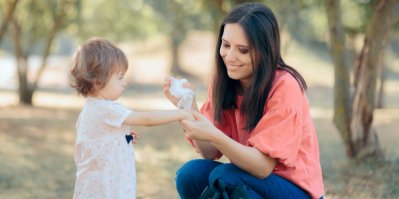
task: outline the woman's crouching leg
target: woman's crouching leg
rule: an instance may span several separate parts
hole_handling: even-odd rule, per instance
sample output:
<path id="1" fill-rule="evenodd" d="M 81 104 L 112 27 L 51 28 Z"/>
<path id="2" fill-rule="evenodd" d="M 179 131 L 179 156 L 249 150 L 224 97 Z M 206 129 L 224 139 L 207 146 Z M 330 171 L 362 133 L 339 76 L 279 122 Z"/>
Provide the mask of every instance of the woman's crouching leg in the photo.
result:
<path id="1" fill-rule="evenodd" d="M 271 174 L 267 177 L 263 179 L 257 178 L 243 170 L 239 168 L 233 164 L 224 164 L 219 166 L 212 171 L 210 175 L 209 182 L 212 185 L 219 183 L 218 180 L 220 180 L 228 186 L 238 187 L 239 186 L 245 186 L 250 198 L 309 198 L 309 195 L 302 189 L 296 185 L 285 179 L 275 174 Z"/>
<path id="2" fill-rule="evenodd" d="M 176 187 L 181 199 L 187 199 L 198 198 L 206 187 L 210 184 L 208 184 L 209 175 L 214 168 L 222 164 L 222 163 L 210 160 L 202 159 L 196 159 L 188 162 L 183 165 L 176 173 L 176 177 L 175 179 L 176 183 Z"/>

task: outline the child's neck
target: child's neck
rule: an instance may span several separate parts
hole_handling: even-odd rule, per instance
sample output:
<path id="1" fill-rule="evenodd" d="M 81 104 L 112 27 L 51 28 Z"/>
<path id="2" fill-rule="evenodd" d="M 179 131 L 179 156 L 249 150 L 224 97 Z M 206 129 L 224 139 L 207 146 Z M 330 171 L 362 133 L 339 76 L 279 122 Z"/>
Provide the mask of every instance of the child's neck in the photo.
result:
<path id="1" fill-rule="evenodd" d="M 103 97 L 104 96 L 99 93 L 95 93 L 97 94 L 89 94 L 88 97 L 89 97 L 101 100 L 109 100 L 107 98 Z"/>

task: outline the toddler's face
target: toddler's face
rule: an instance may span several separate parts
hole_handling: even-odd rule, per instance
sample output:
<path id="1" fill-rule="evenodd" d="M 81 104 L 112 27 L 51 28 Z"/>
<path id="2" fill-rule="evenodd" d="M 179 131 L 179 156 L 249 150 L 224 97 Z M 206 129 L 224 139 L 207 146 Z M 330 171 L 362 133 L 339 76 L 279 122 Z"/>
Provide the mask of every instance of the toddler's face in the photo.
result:
<path id="1" fill-rule="evenodd" d="M 126 86 L 126 82 L 124 77 L 125 73 L 115 73 L 114 75 L 113 73 L 109 80 L 103 88 L 99 90 L 99 93 L 100 95 L 108 100 L 116 100 L 120 97 Z"/>

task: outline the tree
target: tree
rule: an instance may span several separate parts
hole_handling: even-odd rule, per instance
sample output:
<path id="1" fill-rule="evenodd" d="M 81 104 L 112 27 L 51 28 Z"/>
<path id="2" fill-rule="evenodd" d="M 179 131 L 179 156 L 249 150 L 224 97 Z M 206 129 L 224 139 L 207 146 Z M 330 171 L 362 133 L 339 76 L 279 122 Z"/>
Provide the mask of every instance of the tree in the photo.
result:
<path id="1" fill-rule="evenodd" d="M 2 12 L 4 12 L 4 15 L 2 16 L 3 22 L 1 25 L 0 30 L 0 44 L 1 42 L 3 37 L 7 29 L 8 25 L 11 20 L 17 5 L 18 1 L 19 0 L 6 0 L 4 4 L 5 10 L 0 10 L 0 14 Z M 0 4 L 1 5 L 3 2 L 0 3 Z"/>
<path id="2" fill-rule="evenodd" d="M 60 30 L 64 28 L 69 17 L 74 15 L 75 9 L 79 2 L 78 0 L 63 0 L 57 1 L 35 0 L 26 0 L 21 2 L 16 11 L 18 14 L 13 16 L 12 19 L 13 31 L 12 36 L 14 43 L 14 52 L 17 62 L 17 69 L 19 88 L 19 97 L 20 103 L 32 105 L 32 101 L 33 95 L 38 85 L 41 76 L 46 67 L 48 57 L 51 51 L 51 47 L 55 37 Z M 41 65 L 33 79 L 28 78 L 29 71 L 28 60 L 29 56 L 33 54 L 36 48 L 41 49 L 37 51 L 41 54 Z"/>
<path id="3" fill-rule="evenodd" d="M 340 1 L 336 0 L 326 0 L 325 3 L 327 14 L 331 44 L 331 51 L 335 72 L 334 97 L 334 122 L 338 129 L 344 141 L 348 157 L 362 159 L 368 157 L 380 157 L 382 152 L 378 142 L 377 134 L 372 127 L 373 113 L 375 104 L 377 71 L 377 67 L 381 65 L 381 57 L 389 35 L 388 34 L 392 27 L 399 17 L 399 2 L 396 0 L 379 0 L 375 2 L 372 16 L 366 27 L 365 36 L 363 47 L 358 57 L 357 65 L 355 67 L 353 88 L 355 92 L 351 93 L 350 78 L 349 68 L 351 68 L 346 47 L 345 36 L 341 15 Z"/>
<path id="4" fill-rule="evenodd" d="M 151 1 L 146 1 L 153 9 L 156 16 L 159 31 L 167 35 L 170 39 L 170 48 L 172 57 L 171 66 L 171 73 L 186 76 L 193 76 L 193 75 L 182 69 L 179 62 L 179 48 L 182 43 L 186 37 L 189 30 L 194 29 L 206 29 L 206 26 L 201 19 L 205 17 L 201 11 L 199 2 L 191 0 L 189 1 L 176 0 L 162 1 L 153 0 Z"/>
<path id="5" fill-rule="evenodd" d="M 91 37 L 104 37 L 112 40 L 116 42 L 134 40 L 138 40 L 150 36 L 156 32 L 157 25 L 154 21 L 154 13 L 151 7 L 141 1 L 123 0 L 109 0 L 105 1 L 91 0 L 86 0 L 81 2 L 81 11 L 78 18 L 77 23 L 73 23 L 68 30 L 69 33 L 85 40 Z"/>

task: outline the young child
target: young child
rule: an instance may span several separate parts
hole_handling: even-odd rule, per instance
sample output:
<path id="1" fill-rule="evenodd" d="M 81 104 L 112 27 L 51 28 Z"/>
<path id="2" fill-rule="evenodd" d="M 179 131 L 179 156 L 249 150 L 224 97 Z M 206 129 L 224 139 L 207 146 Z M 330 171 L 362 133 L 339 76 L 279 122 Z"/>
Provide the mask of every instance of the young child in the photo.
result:
<path id="1" fill-rule="evenodd" d="M 190 113 L 184 110 L 172 110 L 143 112 L 133 111 L 114 101 L 119 98 L 126 86 L 124 75 L 128 67 L 128 61 L 123 52 L 107 40 L 101 39 L 92 39 L 78 48 L 74 56 L 72 73 L 72 87 L 76 89 L 78 93 L 87 99 L 76 123 L 77 135 L 74 153 L 74 157 L 77 168 L 75 188 L 73 199 L 97 198 L 106 199 L 131 199 L 136 197 L 136 180 L 134 154 L 134 149 L 131 140 L 133 139 L 128 125 L 145 126 L 161 125 L 192 117 Z"/>

